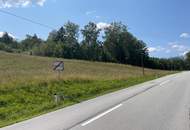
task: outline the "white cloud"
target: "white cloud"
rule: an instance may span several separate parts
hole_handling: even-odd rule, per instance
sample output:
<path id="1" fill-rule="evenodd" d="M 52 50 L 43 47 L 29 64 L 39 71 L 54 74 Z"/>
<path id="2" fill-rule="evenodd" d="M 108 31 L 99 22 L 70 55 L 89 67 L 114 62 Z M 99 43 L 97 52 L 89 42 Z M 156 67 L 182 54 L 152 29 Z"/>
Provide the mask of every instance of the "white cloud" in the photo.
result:
<path id="1" fill-rule="evenodd" d="M 158 46 L 159 47 L 149 47 L 148 50 L 150 53 L 158 52 L 163 51 L 167 50 L 166 49 L 162 47 Z"/>
<path id="2" fill-rule="evenodd" d="M 179 56 L 185 56 L 186 53 L 190 51 L 190 46 L 187 45 L 179 42 L 177 41 L 173 42 L 169 42 L 165 47 L 160 46 L 154 47 L 149 47 L 148 50 L 151 54 L 156 53 L 162 53 L 166 55 L 171 54 L 175 54 Z"/>
<path id="3" fill-rule="evenodd" d="M 16 38 L 13 34 L 9 33 L 7 34 L 14 39 L 16 39 Z M 4 36 L 3 35 L 6 33 L 4 32 L 0 32 L 0 38 Z"/>
<path id="4" fill-rule="evenodd" d="M 179 54 L 180 56 L 184 56 L 184 58 L 189 51 L 185 51 Z"/>
<path id="5" fill-rule="evenodd" d="M 176 49 L 178 51 L 184 51 L 188 48 L 183 45 L 175 44 L 174 43 L 171 47 L 172 49 Z"/>
<path id="6" fill-rule="evenodd" d="M 98 15 L 94 17 L 98 19 L 102 17 Z"/>
<path id="7" fill-rule="evenodd" d="M 177 41 L 173 42 L 169 42 L 168 45 L 171 46 L 175 44 L 179 44 L 178 43 Z"/>
<path id="8" fill-rule="evenodd" d="M 149 47 L 148 50 L 150 53 L 158 51 L 157 50 L 157 48 L 153 47 Z"/>
<path id="9" fill-rule="evenodd" d="M 32 4 L 36 4 L 40 6 L 43 6 L 46 0 L 0 0 L 0 8 L 4 8 L 19 7 L 26 7 Z"/>
<path id="10" fill-rule="evenodd" d="M 9 33 L 7 34 L 14 39 L 16 39 L 16 38 L 13 34 Z"/>
<path id="11" fill-rule="evenodd" d="M 178 54 L 180 56 L 185 56 L 185 55 L 189 50 L 190 52 L 190 46 L 187 45 L 176 41 L 177 42 L 172 42 L 168 43 L 170 50 L 174 53 Z"/>
<path id="12" fill-rule="evenodd" d="M 85 12 L 85 14 L 86 16 L 91 17 L 98 19 L 102 18 L 102 16 L 98 15 L 96 10 L 91 10 L 93 11 L 89 11 Z"/>
<path id="13" fill-rule="evenodd" d="M 38 5 L 43 6 L 46 0 L 36 0 Z"/>
<path id="14" fill-rule="evenodd" d="M 1 38 L 4 34 L 4 32 L 0 32 L 0 36 Z"/>
<path id="15" fill-rule="evenodd" d="M 168 44 L 170 48 L 176 50 L 174 51 L 183 52 L 189 49 L 189 47 L 190 46 L 184 45 L 182 43 L 175 41 L 177 42 L 172 42 L 168 43 Z"/>
<path id="16" fill-rule="evenodd" d="M 182 33 L 180 36 L 180 38 L 190 38 L 190 34 L 188 33 Z"/>
<path id="17" fill-rule="evenodd" d="M 98 11 L 95 10 L 91 10 L 93 11 L 88 11 L 84 14 L 89 15 L 96 13 Z"/>
<path id="18" fill-rule="evenodd" d="M 99 29 L 103 29 L 107 28 L 111 26 L 109 23 L 102 22 L 98 22 L 100 23 L 97 23 L 97 28 Z"/>
<path id="19" fill-rule="evenodd" d="M 26 7 L 30 5 L 31 3 L 31 1 L 25 1 L 22 5 L 22 7 Z"/>

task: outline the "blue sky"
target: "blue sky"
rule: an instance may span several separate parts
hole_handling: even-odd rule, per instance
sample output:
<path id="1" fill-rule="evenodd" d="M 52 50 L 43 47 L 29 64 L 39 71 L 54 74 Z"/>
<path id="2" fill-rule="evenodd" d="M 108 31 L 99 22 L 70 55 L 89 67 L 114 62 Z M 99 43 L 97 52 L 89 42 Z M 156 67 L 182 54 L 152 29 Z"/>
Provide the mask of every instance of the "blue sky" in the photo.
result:
<path id="1" fill-rule="evenodd" d="M 146 42 L 149 48 L 151 56 L 162 57 L 170 57 L 182 55 L 187 51 L 190 50 L 190 14 L 189 16 L 190 8 L 190 0 L 4 0 L 4 3 L 0 0 L 0 6 L 1 10 L 9 11 L 20 16 L 26 17 L 33 20 L 53 27 L 53 28 L 57 29 L 69 20 L 78 24 L 82 27 L 90 21 L 93 21 L 97 23 L 104 23 L 103 26 L 113 21 L 122 21 L 123 23 L 128 25 L 129 31 L 133 33 L 136 37 Z M 5 31 L 9 32 L 13 35 L 18 39 L 23 39 L 26 34 L 33 34 L 35 33 L 44 39 L 47 38 L 48 34 L 51 30 L 19 19 L 5 14 L 0 13 L 0 32 Z"/>

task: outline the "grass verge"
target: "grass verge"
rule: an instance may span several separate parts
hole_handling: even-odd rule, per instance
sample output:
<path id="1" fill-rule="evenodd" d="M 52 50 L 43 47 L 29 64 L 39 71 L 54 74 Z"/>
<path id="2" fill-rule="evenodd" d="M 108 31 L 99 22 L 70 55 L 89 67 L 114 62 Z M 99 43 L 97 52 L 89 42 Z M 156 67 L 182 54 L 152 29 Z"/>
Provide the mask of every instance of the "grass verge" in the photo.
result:
<path id="1" fill-rule="evenodd" d="M 42 57 L 31 56 L 20 54 L 5 53 L 0 51 L 0 127 L 1 127 L 15 123 L 49 112 L 71 105 L 93 98 L 108 93 L 122 89 L 137 84 L 154 79 L 158 77 L 173 73 L 175 72 L 161 70 L 145 69 L 146 76 L 142 78 L 142 68 L 134 66 L 111 63 L 96 62 L 92 62 L 80 60 L 75 60 L 61 59 Z M 57 74 L 52 69 L 52 63 L 57 60 L 64 60 L 65 66 L 65 71 L 61 75 L 60 81 L 57 81 Z M 57 104 L 55 103 L 54 98 L 55 93 L 62 96 L 64 95 L 66 98 L 64 101 L 63 99 Z"/>
<path id="2" fill-rule="evenodd" d="M 152 80 L 156 78 L 155 76 L 144 76 L 146 77 L 131 78 L 127 80 L 113 80 L 97 81 L 91 80 L 93 81 L 87 80 L 86 81 L 78 80 L 71 81 L 69 80 L 55 81 L 36 83 L 20 84 L 7 87 L 1 87 L 0 92 L 1 93 L 0 100 L 0 127 L 1 127 L 22 121 L 33 117 L 68 106 L 102 95 L 108 93 L 118 90 L 147 81 Z M 63 99 L 57 104 L 54 99 L 54 95 L 55 93 L 61 96 L 65 97 L 64 101 Z"/>

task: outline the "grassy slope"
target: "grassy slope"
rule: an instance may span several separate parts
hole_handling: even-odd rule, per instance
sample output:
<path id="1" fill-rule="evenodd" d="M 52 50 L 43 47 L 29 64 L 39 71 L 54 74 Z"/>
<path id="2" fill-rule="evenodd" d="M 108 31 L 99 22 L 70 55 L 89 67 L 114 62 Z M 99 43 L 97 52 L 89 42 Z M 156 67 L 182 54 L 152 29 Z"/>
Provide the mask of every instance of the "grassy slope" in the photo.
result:
<path id="1" fill-rule="evenodd" d="M 76 60 L 65 60 L 65 71 L 61 76 L 61 80 L 57 81 L 57 74 L 52 71 L 52 62 L 56 60 L 55 58 L 36 57 L 18 54 L 12 54 L 0 52 L 0 127 L 14 123 L 50 111 L 83 101 L 106 93 L 118 90 L 124 88 L 146 81 L 171 73 L 172 72 L 165 71 L 146 69 L 146 76 L 142 78 L 141 68 L 127 65 L 123 65 L 110 63 L 92 62 Z M 59 104 L 55 104 L 53 96 L 55 92 L 60 95 L 64 95 L 67 97 L 64 101 L 63 99 Z"/>

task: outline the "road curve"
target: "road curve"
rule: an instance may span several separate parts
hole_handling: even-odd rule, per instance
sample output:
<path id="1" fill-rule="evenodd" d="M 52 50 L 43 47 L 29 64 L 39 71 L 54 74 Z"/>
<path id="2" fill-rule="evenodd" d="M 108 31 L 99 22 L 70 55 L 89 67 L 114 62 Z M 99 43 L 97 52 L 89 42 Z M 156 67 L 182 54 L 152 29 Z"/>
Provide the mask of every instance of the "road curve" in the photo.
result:
<path id="1" fill-rule="evenodd" d="M 162 83 L 156 87 L 153 88 L 141 94 L 119 104 L 121 106 L 112 111 L 96 119 L 95 118 L 78 125 L 70 130 L 190 130 L 190 73 L 183 73 L 178 76 L 167 80 Z"/>
<path id="2" fill-rule="evenodd" d="M 0 129 L 1 130 L 129 130 L 184 130 L 190 130 L 190 82 L 189 78 L 190 76 L 190 72 L 184 72 L 182 73 L 176 74 L 168 76 L 155 80 L 151 81 L 109 94 L 87 101 L 53 112 L 34 118 L 30 120 L 19 123 L 6 127 Z"/>

